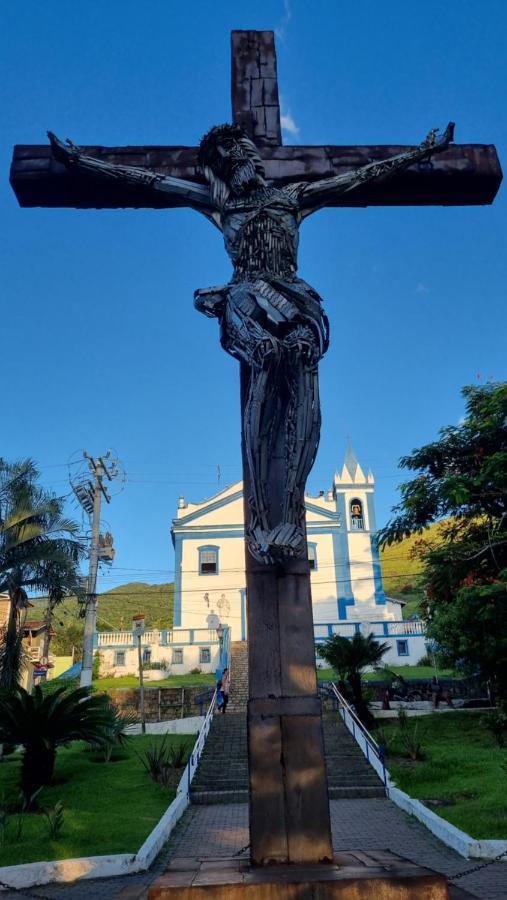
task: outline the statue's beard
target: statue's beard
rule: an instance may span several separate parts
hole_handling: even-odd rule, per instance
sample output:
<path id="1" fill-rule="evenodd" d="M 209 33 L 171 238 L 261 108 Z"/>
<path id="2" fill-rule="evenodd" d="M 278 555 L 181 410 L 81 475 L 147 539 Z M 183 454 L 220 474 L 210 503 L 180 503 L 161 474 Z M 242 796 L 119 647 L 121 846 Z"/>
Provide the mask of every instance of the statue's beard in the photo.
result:
<path id="1" fill-rule="evenodd" d="M 235 166 L 229 180 L 229 185 L 234 194 L 239 194 L 252 188 L 257 184 L 258 179 L 254 164 L 252 160 L 247 159 Z"/>

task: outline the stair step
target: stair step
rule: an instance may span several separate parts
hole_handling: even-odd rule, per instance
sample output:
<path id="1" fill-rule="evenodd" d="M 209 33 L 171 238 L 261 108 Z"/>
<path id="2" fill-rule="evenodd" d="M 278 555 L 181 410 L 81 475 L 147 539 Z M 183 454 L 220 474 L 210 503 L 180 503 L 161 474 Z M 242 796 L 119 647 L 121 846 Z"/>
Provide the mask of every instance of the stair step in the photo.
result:
<path id="1" fill-rule="evenodd" d="M 385 791 L 379 781 L 379 787 L 360 786 L 354 787 L 329 787 L 328 791 L 330 799 L 347 799 L 358 798 L 385 797 Z"/>
<path id="2" fill-rule="evenodd" d="M 248 790 L 227 790 L 223 791 L 191 791 L 191 803 L 200 805 L 207 804 L 248 802 Z"/>

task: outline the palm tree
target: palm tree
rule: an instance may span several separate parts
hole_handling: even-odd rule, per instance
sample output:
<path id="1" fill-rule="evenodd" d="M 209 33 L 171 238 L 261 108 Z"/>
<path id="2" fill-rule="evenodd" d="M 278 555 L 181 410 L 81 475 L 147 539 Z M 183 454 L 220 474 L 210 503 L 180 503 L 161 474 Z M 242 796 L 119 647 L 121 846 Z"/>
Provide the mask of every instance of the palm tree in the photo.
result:
<path id="1" fill-rule="evenodd" d="M 39 474 L 32 460 L 10 464 L 0 459 L 0 593 L 7 591 L 10 599 L 9 615 L 0 644 L 0 688 L 12 689 L 18 684 L 23 664 L 21 647 L 23 610 L 28 608 L 26 588 L 39 592 L 52 592 L 56 603 L 66 594 L 76 592 L 79 587 L 78 564 L 86 549 L 78 536 L 78 524 L 63 516 L 64 500 L 50 494 L 37 484 Z"/>
<path id="2" fill-rule="evenodd" d="M 78 740 L 96 744 L 104 735 L 108 736 L 115 727 L 113 712 L 109 699 L 106 694 L 90 694 L 88 688 L 69 689 L 64 686 L 45 696 L 40 687 L 36 686 L 32 695 L 18 685 L 12 692 L 0 691 L 0 742 L 23 746 L 21 788 L 27 810 L 33 808 L 35 798 L 40 789 L 51 781 L 54 769 L 57 748 Z"/>
<path id="3" fill-rule="evenodd" d="M 338 635 L 333 635 L 317 645 L 317 652 L 335 671 L 341 680 L 349 682 L 352 693 L 354 707 L 359 718 L 367 726 L 371 725 L 373 718 L 363 697 L 361 679 L 361 674 L 368 666 L 377 666 L 389 648 L 389 644 L 377 642 L 371 634 L 365 636 L 358 631 L 351 639 Z"/>

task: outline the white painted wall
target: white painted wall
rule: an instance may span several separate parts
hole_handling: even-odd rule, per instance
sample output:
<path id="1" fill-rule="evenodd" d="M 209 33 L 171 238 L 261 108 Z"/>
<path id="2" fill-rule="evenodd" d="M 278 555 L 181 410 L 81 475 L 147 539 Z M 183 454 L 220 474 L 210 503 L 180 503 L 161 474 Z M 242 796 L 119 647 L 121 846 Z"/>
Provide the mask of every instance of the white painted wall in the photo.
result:
<path id="1" fill-rule="evenodd" d="M 194 668 L 200 668 L 203 673 L 214 673 L 219 667 L 219 647 L 216 641 L 216 632 L 210 632 L 210 642 L 206 644 L 182 644 L 174 643 L 168 646 L 162 646 L 157 643 L 149 643 L 151 651 L 151 662 L 165 662 L 167 666 L 166 672 L 162 671 L 162 677 L 169 675 L 181 675 L 186 674 Z M 100 677 L 120 677 L 126 675 L 138 675 L 138 652 L 137 647 L 120 646 L 112 647 L 98 647 L 100 655 Z M 210 663 L 204 663 L 200 661 L 200 647 L 209 647 L 211 659 Z M 148 670 L 144 673 L 146 682 L 150 682 L 150 676 L 154 676 L 155 681 L 159 675 L 159 670 Z M 181 650 L 183 654 L 183 662 L 179 664 L 173 662 L 174 657 L 173 650 Z M 125 653 L 125 665 L 118 665 L 114 663 L 118 652 Z"/>

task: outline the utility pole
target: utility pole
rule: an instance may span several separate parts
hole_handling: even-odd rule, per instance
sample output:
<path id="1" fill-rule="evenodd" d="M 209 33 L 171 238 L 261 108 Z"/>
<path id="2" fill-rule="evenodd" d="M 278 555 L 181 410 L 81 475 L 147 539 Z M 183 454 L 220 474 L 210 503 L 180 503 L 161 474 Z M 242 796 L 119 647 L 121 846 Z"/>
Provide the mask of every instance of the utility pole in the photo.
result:
<path id="1" fill-rule="evenodd" d="M 111 481 L 118 473 L 117 460 L 110 460 L 111 454 L 108 450 L 105 456 L 95 459 L 84 452 L 84 456 L 88 463 L 92 478 L 72 485 L 75 494 L 80 504 L 92 519 L 92 531 L 87 585 L 82 663 L 80 687 L 90 687 L 92 683 L 93 643 L 96 628 L 97 610 L 97 596 L 96 589 L 99 560 L 104 557 L 110 563 L 113 557 L 112 540 L 106 544 L 100 534 L 100 518 L 102 497 L 108 504 L 111 499 L 103 483 L 104 477 Z"/>
<path id="2" fill-rule="evenodd" d="M 142 648 L 142 639 L 145 629 L 145 617 L 143 613 L 133 616 L 132 625 L 133 638 L 137 637 L 138 647 L 139 686 L 140 690 L 140 707 L 141 729 L 143 734 L 146 733 L 145 706 L 144 703 L 144 682 L 143 671 Z"/>

